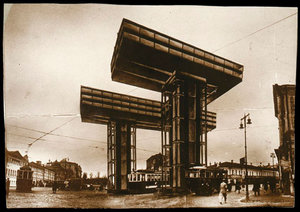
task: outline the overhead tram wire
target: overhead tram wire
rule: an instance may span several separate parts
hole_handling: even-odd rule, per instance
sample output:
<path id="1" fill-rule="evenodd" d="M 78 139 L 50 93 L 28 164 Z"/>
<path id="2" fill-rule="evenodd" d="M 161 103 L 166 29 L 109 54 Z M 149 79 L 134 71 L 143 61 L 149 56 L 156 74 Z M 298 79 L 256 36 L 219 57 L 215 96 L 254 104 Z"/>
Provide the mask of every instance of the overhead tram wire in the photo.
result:
<path id="1" fill-rule="evenodd" d="M 18 118 L 23 117 L 72 117 L 81 115 L 79 114 L 17 114 L 15 115 L 6 115 L 7 118 L 16 117 Z"/>
<path id="2" fill-rule="evenodd" d="M 49 133 L 49 135 L 57 136 L 61 137 L 72 138 L 70 139 L 84 140 L 93 142 L 97 143 L 101 142 L 99 143 L 105 143 L 106 145 L 106 142 L 100 141 L 89 139 L 76 137 L 64 135 L 62 135 L 54 133 Z M 46 133 L 48 132 L 37 130 L 31 129 L 23 127 L 12 125 L 6 125 L 9 126 L 13 127 L 27 130 L 41 133 Z"/>
<path id="3" fill-rule="evenodd" d="M 235 41 L 229 43 L 220 48 L 213 51 L 211 52 L 214 53 L 218 51 L 234 44 L 240 41 L 253 35 L 270 27 L 274 25 L 291 17 L 299 13 L 297 12 L 295 13 L 294 13 L 273 23 L 266 26 L 260 29 L 255 31 L 255 32 L 249 34 Z"/>
<path id="4" fill-rule="evenodd" d="M 38 139 L 36 138 L 30 137 L 16 134 L 10 133 L 6 133 L 9 134 L 17 136 L 26 138 L 34 140 Z M 91 140 L 87 139 L 77 138 L 75 139 L 82 140 L 86 140 L 94 142 L 106 144 L 108 142 L 100 141 Z M 149 152 L 157 153 L 156 152 L 158 151 L 154 151 L 141 148 L 135 148 L 138 150 Z M 46 139 L 40 139 L 40 140 L 52 142 L 57 142 L 57 141 Z M 94 147 L 90 146 L 88 147 L 95 148 L 103 149 L 105 147 Z M 76 137 L 71 137 L 74 138 Z M 63 135 L 62 137 L 64 137 Z M 26 145 L 28 145 L 27 143 Z"/>
<path id="5" fill-rule="evenodd" d="M 79 116 L 77 116 L 75 117 L 70 120 L 69 120 L 63 124 L 57 127 L 49 132 L 46 133 L 35 140 L 31 143 L 28 144 L 28 148 L 26 152 L 28 155 L 28 151 L 31 146 L 40 139 L 56 130 L 60 128 L 68 123 L 72 121 L 76 118 Z"/>

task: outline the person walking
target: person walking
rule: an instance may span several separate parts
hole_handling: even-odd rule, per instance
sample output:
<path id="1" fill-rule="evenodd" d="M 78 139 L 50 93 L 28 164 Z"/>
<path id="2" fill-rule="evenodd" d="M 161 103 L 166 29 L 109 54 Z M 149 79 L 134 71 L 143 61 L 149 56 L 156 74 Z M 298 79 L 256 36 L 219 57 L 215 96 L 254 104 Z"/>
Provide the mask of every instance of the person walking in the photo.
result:
<path id="1" fill-rule="evenodd" d="M 232 188 L 232 184 L 233 184 L 231 180 L 229 180 L 228 187 L 228 192 L 231 192 Z"/>
<path id="2" fill-rule="evenodd" d="M 10 196 L 9 195 L 10 181 L 9 177 L 8 179 L 7 177 L 6 184 L 6 197 Z"/>
<path id="3" fill-rule="evenodd" d="M 238 191 L 239 194 L 241 189 L 240 181 L 237 180 L 236 183 L 235 187 L 235 191 Z"/>
<path id="4" fill-rule="evenodd" d="M 260 184 L 258 182 L 254 182 L 253 187 L 254 195 L 256 196 L 260 196 Z"/>
<path id="5" fill-rule="evenodd" d="M 268 190 L 268 183 L 267 180 L 264 184 L 264 188 L 266 194 Z"/>
<path id="6" fill-rule="evenodd" d="M 270 189 L 272 193 L 275 193 L 276 189 L 276 181 L 272 179 L 270 182 Z"/>
<path id="7" fill-rule="evenodd" d="M 58 182 L 54 181 L 52 186 L 52 190 L 55 195 L 57 188 L 57 183 Z"/>
<path id="8" fill-rule="evenodd" d="M 219 201 L 221 205 L 223 202 L 226 203 L 227 197 L 227 184 L 225 183 L 225 179 L 223 179 L 220 185 Z"/>

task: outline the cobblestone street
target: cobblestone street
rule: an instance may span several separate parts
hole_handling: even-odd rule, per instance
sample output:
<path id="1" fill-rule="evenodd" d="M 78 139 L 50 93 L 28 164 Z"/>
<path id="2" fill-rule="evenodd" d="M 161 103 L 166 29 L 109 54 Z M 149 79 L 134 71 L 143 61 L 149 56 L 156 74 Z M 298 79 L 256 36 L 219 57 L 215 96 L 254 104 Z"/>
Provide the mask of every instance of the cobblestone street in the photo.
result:
<path id="1" fill-rule="evenodd" d="M 250 201 L 246 203 L 242 201 L 245 197 L 245 193 L 243 191 L 239 194 L 234 192 L 228 192 L 228 199 L 226 204 L 220 204 L 217 193 L 211 196 L 197 196 L 189 195 L 172 197 L 162 196 L 158 196 L 154 194 L 124 195 L 108 195 L 104 190 L 103 192 L 97 191 L 59 191 L 55 194 L 53 194 L 51 188 L 33 188 L 32 193 L 19 193 L 14 190 L 10 191 L 9 197 L 7 199 L 7 208 L 170 208 L 209 207 L 209 208 L 222 207 L 294 207 L 294 197 L 288 196 L 282 196 L 278 194 L 263 193 L 258 197 L 254 197 L 250 191 Z"/>

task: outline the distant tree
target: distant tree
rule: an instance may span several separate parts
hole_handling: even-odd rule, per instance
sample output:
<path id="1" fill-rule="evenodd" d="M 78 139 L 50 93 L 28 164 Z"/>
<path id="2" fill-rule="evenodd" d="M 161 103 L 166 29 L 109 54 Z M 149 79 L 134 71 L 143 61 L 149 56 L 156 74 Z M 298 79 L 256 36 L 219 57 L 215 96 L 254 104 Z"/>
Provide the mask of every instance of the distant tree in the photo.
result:
<path id="1" fill-rule="evenodd" d="M 90 175 L 90 179 L 93 178 L 93 173 L 91 171 Z"/>

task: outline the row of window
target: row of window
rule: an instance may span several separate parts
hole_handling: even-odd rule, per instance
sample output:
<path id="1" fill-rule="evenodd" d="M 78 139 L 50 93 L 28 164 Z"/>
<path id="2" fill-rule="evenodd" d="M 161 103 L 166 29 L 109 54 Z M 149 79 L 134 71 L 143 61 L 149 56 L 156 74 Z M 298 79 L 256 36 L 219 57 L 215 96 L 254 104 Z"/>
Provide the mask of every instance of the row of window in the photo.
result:
<path id="1" fill-rule="evenodd" d="M 251 176 L 273 176 L 274 172 L 273 174 L 273 171 L 265 172 L 267 171 L 260 172 L 262 171 L 248 171 L 248 175 Z M 244 171 L 232 169 L 230 173 L 230 169 L 228 173 L 230 176 L 230 174 L 233 175 L 243 175 L 241 174 L 245 175 L 246 173 L 246 171 Z"/>
<path id="2" fill-rule="evenodd" d="M 17 165 L 21 166 L 25 165 L 24 162 L 22 162 L 12 158 L 8 158 L 8 161 L 7 162 Z"/>
<path id="3" fill-rule="evenodd" d="M 161 181 L 162 177 L 161 179 L 161 174 L 145 174 L 136 173 L 132 174 L 129 174 L 128 177 L 129 181 L 131 182 L 135 182 L 146 181 L 144 180 L 149 181 Z"/>
<path id="4" fill-rule="evenodd" d="M 8 176 L 12 177 L 13 176 L 17 176 L 17 170 L 7 169 L 6 168 L 7 173 L 6 171 L 7 175 Z"/>

